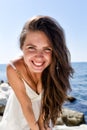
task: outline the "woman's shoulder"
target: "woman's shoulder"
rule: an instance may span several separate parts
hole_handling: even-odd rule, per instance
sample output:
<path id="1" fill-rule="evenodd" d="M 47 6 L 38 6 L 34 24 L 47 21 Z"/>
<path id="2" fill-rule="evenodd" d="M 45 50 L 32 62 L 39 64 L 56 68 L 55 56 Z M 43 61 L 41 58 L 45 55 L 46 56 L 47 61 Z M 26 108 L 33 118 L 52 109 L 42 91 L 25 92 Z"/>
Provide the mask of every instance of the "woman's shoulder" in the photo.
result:
<path id="1" fill-rule="evenodd" d="M 23 65 L 23 57 L 21 57 L 23 56 L 19 57 L 16 59 L 11 61 L 11 63 L 15 65 L 15 66 L 19 66 Z"/>
<path id="2" fill-rule="evenodd" d="M 12 60 L 7 64 L 7 68 L 11 69 L 9 68 L 11 68 L 19 70 L 22 69 L 22 68 L 24 65 L 23 57 L 19 57 L 19 58 Z"/>
<path id="3" fill-rule="evenodd" d="M 19 77 L 21 80 L 22 78 L 25 73 L 25 69 L 23 61 L 23 59 L 21 56 L 20 58 L 13 60 L 10 62 L 9 63 L 8 65 L 7 63 L 6 72 L 7 77 L 11 77 L 10 76 L 14 77 L 18 76 L 16 77 Z"/>

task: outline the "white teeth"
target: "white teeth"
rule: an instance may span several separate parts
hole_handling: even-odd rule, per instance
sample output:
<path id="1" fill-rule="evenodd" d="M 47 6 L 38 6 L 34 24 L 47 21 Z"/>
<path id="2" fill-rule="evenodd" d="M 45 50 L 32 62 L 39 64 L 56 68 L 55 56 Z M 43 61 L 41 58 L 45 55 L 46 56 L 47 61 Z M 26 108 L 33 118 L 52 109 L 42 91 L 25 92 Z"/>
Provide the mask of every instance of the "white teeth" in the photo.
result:
<path id="1" fill-rule="evenodd" d="M 44 63 L 38 63 L 34 62 L 34 63 L 36 66 L 40 66 Z"/>

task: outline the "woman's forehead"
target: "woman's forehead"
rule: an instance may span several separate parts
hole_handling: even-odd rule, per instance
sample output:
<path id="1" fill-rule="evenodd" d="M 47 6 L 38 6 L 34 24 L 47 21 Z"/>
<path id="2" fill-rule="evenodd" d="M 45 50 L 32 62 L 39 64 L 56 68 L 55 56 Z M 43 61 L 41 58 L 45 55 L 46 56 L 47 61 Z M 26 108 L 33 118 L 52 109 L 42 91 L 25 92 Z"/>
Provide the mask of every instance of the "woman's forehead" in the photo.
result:
<path id="1" fill-rule="evenodd" d="M 43 44 L 47 46 L 51 46 L 51 43 L 49 39 L 44 32 L 40 31 L 32 31 L 28 32 L 28 34 L 26 35 L 25 42 L 27 44 L 35 44 L 35 45 L 39 44 Z"/>

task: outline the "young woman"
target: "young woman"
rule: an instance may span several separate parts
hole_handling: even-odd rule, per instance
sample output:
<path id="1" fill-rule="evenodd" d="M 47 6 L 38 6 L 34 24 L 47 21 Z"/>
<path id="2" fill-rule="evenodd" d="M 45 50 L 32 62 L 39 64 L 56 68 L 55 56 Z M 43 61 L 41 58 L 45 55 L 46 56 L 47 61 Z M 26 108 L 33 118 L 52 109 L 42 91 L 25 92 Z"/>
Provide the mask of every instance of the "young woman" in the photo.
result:
<path id="1" fill-rule="evenodd" d="M 8 100 L 2 120 L 0 124 L 0 129 L 3 130 L 15 130 L 47 130 L 52 129 L 52 128 L 55 124 L 57 119 L 60 115 L 62 107 L 63 102 L 66 100 L 67 94 L 68 89 L 70 89 L 69 77 L 73 75 L 73 70 L 71 66 L 69 61 L 70 55 L 66 45 L 65 40 L 64 32 L 61 26 L 52 18 L 48 16 L 36 16 L 26 22 L 21 33 L 20 38 L 20 47 L 23 52 L 23 55 L 19 58 L 11 62 L 7 67 L 7 75 L 8 81 L 13 90 Z"/>

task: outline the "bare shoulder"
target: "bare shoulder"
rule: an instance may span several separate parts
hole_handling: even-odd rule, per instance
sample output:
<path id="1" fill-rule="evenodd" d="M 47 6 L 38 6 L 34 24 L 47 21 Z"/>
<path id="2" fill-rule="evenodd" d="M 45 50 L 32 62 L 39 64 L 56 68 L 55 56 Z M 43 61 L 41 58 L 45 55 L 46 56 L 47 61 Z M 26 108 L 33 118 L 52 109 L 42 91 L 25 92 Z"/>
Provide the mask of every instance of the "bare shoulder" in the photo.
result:
<path id="1" fill-rule="evenodd" d="M 10 71 L 14 69 L 15 71 L 16 69 L 20 71 L 21 70 L 23 69 L 24 64 L 23 57 L 21 57 L 12 61 L 8 64 L 7 65 L 6 69 L 8 70 L 6 71 Z"/>
<path id="2" fill-rule="evenodd" d="M 12 62 L 8 64 L 6 68 L 7 78 L 9 82 L 14 81 L 17 82 L 19 79 L 20 81 L 20 79 L 17 72 L 18 70 L 21 74 L 21 71 L 23 67 L 23 58 L 22 57 L 13 61 L 10 61 Z M 16 78 L 16 81 L 15 80 Z"/>
<path id="3" fill-rule="evenodd" d="M 20 79 L 17 72 L 11 65 L 12 64 L 8 64 L 7 67 L 7 78 L 10 85 L 14 91 L 17 97 L 20 102 L 20 103 L 24 105 L 23 103 L 27 103 L 26 102 L 27 97 L 29 100 L 29 97 L 27 95 L 25 86 L 23 81 L 21 77 Z M 18 59 L 14 61 L 12 61 L 12 62 L 16 68 L 17 69 L 19 69 L 22 70 L 20 69 L 23 63 L 22 59 Z"/>
<path id="4" fill-rule="evenodd" d="M 24 62 L 23 57 L 19 57 L 21 58 L 16 59 L 13 61 L 12 62 L 17 69 L 18 67 L 18 69 L 24 66 Z"/>
<path id="5" fill-rule="evenodd" d="M 17 72 L 17 68 L 18 70 L 20 68 L 19 65 L 22 66 L 20 63 L 22 62 L 22 59 L 18 59 L 14 61 L 12 61 L 12 63 L 14 66 L 13 68 L 11 64 L 8 64 L 6 70 L 7 75 L 7 79 L 11 87 L 16 91 L 17 91 L 16 93 L 18 93 L 18 90 L 21 91 L 21 90 L 25 91 L 25 89 L 24 84 L 21 76 L 20 78 Z M 15 68 L 14 69 L 14 67 L 15 67 Z M 20 70 L 21 70 L 22 69 L 20 69 Z"/>

